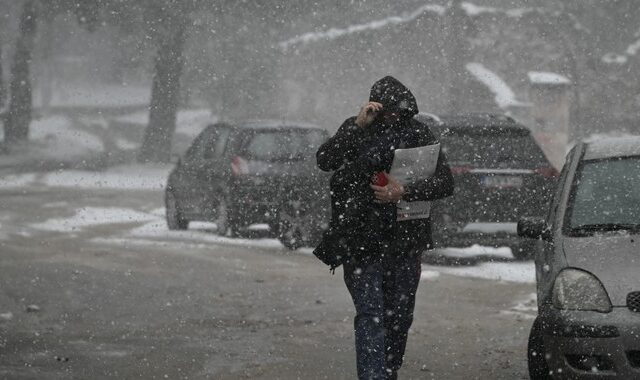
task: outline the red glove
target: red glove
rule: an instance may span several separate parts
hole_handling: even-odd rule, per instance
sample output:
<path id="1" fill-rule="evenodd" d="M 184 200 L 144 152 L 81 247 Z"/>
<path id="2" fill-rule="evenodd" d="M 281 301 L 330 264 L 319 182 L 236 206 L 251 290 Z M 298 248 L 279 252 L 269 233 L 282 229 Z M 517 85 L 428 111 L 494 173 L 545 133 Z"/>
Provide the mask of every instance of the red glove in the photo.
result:
<path id="1" fill-rule="evenodd" d="M 380 186 L 386 186 L 388 183 L 388 178 L 384 172 L 378 172 L 373 175 L 372 179 L 372 183 L 375 185 Z"/>

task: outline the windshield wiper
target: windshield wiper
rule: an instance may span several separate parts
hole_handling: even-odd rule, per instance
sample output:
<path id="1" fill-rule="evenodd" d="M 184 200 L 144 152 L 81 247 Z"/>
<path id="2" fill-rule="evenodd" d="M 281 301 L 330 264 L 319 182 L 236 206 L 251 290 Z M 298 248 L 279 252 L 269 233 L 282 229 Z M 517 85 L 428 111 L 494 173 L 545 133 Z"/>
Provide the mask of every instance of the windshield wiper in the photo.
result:
<path id="1" fill-rule="evenodd" d="M 586 232 L 609 231 L 620 231 L 622 230 L 627 231 L 631 231 L 635 232 L 640 231 L 640 224 L 622 223 L 599 223 L 595 224 L 587 224 L 578 226 L 571 229 L 575 231 Z"/>

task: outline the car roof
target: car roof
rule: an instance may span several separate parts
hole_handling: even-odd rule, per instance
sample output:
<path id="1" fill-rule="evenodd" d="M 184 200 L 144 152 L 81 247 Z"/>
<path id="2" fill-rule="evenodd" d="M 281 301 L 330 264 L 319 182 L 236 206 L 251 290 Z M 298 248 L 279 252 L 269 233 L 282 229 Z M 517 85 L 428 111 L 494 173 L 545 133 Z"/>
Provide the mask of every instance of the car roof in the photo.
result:
<path id="1" fill-rule="evenodd" d="M 420 121 L 433 121 L 437 127 L 444 128 L 476 128 L 499 127 L 524 130 L 528 131 L 528 129 L 508 115 L 491 113 L 475 113 L 438 115 L 430 113 L 421 112 L 414 117 Z"/>
<path id="2" fill-rule="evenodd" d="M 627 136 L 623 137 L 614 137 L 604 138 L 587 142 L 583 160 L 592 160 L 618 157 L 633 156 L 640 155 L 640 136 Z"/>
<path id="3" fill-rule="evenodd" d="M 502 114 L 480 113 L 472 113 L 468 114 L 448 115 L 439 116 L 440 123 L 432 126 L 443 133 L 457 135 L 457 134 L 472 135 L 498 135 L 525 136 L 530 135 L 530 130 L 510 117 Z"/>
<path id="4" fill-rule="evenodd" d="M 517 122 L 509 116 L 501 114 L 481 113 L 470 113 L 472 114 L 444 115 L 440 116 L 443 125 L 447 127 L 458 128 L 499 127 L 529 130 L 527 128 Z"/>
<path id="5" fill-rule="evenodd" d="M 326 129 L 310 123 L 294 121 L 269 119 L 253 119 L 251 120 L 244 120 L 225 122 L 217 123 L 220 125 L 226 125 L 242 129 L 313 129 L 326 131 Z"/>

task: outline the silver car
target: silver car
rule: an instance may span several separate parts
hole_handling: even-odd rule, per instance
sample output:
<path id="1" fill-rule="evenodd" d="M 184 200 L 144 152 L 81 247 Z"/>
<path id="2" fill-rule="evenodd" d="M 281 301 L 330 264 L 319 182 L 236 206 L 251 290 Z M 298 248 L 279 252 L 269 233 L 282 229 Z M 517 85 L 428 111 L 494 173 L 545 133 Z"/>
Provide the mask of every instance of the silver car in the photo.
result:
<path id="1" fill-rule="evenodd" d="M 529 370 L 532 379 L 578 378 L 583 379 L 640 379 L 640 137 L 603 139 L 576 145 L 567 156 L 547 218 L 524 218 L 518 222 L 518 235 L 539 240 L 536 261 L 538 315 L 531 329 L 528 348 Z"/>

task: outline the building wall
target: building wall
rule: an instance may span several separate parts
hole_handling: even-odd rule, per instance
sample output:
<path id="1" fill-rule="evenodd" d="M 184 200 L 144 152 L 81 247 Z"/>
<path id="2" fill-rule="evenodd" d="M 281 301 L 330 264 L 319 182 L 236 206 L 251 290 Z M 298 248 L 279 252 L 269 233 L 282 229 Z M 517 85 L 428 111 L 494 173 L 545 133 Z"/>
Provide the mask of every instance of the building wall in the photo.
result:
<path id="1" fill-rule="evenodd" d="M 568 85 L 556 85 L 552 84 L 546 85 L 536 84 L 532 84 L 530 89 L 529 96 L 532 103 L 531 112 L 532 123 L 530 127 L 534 135 L 552 163 L 558 168 L 562 166 L 569 145 L 570 127 L 570 112 L 571 98 Z"/>

